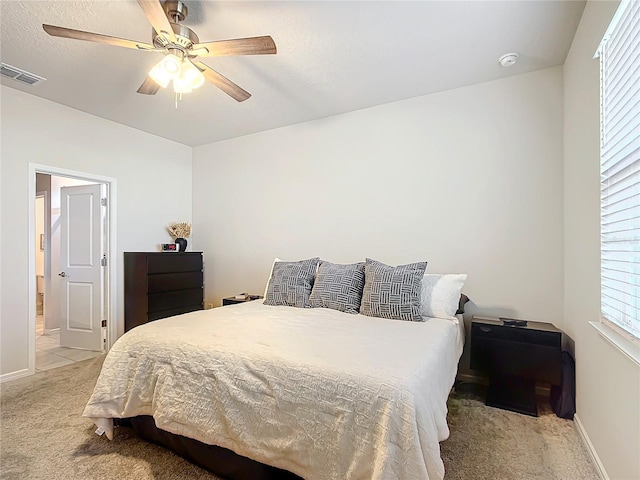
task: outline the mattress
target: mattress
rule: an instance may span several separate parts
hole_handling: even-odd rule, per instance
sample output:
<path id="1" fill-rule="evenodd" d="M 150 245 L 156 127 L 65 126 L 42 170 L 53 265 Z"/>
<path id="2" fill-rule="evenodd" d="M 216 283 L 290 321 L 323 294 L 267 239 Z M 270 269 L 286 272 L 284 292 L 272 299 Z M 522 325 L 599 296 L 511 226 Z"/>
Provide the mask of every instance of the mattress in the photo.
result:
<path id="1" fill-rule="evenodd" d="M 113 344 L 84 413 L 113 438 L 112 419 L 152 414 L 159 429 L 228 449 L 262 463 L 285 469 L 308 480 L 341 479 L 441 479 L 445 469 L 439 455 L 439 443 L 448 437 L 446 400 L 454 381 L 465 335 L 460 321 L 432 318 L 422 322 L 406 322 L 348 314 L 328 309 L 306 309 L 266 306 L 260 300 L 158 320 L 135 328 Z"/>

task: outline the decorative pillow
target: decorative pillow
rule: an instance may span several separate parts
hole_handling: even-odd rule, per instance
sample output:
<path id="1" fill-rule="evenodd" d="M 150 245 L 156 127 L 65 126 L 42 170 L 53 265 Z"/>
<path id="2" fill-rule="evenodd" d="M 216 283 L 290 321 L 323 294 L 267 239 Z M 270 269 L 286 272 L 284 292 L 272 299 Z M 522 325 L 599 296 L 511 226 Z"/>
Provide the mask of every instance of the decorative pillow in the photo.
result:
<path id="1" fill-rule="evenodd" d="M 312 289 L 319 259 L 319 256 L 311 259 L 295 262 L 276 262 L 273 267 L 272 273 L 265 298 L 264 304 L 274 306 L 279 305 L 306 308 L 310 307 L 309 297 Z"/>
<path id="2" fill-rule="evenodd" d="M 420 303 L 422 280 L 427 262 L 421 262 L 393 267 L 377 261 L 367 258 L 365 266 L 365 283 L 360 311 L 363 315 L 409 321 L 423 321 L 420 312 Z"/>
<path id="3" fill-rule="evenodd" d="M 328 308 L 355 314 L 359 312 L 365 279 L 365 262 L 350 264 L 334 264 L 323 260 L 319 265 L 310 298 L 311 307 Z"/>
<path id="4" fill-rule="evenodd" d="M 276 263 L 278 262 L 282 262 L 282 260 L 281 259 L 276 257 L 273 262 L 272 267 L 270 271 L 267 283 L 265 286 L 265 289 L 263 297 L 266 298 L 270 280 L 273 273 L 273 269 Z"/>
<path id="5" fill-rule="evenodd" d="M 468 275 L 464 274 L 425 274 L 422 280 L 422 287 L 420 313 L 426 317 L 433 317 L 449 319 L 453 319 L 458 309 L 461 297 L 461 291 Z"/>

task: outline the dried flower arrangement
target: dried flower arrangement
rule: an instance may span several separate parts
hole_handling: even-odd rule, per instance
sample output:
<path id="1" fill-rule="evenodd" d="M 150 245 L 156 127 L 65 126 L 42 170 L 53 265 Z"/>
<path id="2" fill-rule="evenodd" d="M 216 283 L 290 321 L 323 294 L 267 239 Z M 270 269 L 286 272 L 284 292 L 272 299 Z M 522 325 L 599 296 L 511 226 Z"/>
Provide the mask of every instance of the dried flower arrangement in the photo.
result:
<path id="1" fill-rule="evenodd" d="M 174 222 L 169 225 L 168 230 L 170 234 L 173 238 L 189 238 L 191 231 L 191 224 L 184 222 Z"/>

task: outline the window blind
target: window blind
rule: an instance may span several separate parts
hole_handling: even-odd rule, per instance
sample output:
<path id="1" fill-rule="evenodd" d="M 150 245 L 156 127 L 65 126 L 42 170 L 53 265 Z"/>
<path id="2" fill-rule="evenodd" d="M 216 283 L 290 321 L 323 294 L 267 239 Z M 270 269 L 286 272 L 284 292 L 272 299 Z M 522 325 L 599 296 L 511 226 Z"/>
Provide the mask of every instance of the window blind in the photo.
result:
<path id="1" fill-rule="evenodd" d="M 601 153 L 600 157 L 601 187 L 601 311 L 603 319 L 613 322 L 634 336 L 640 339 L 640 76 L 640 1 L 622 1 L 597 52 L 600 58 L 601 90 Z"/>

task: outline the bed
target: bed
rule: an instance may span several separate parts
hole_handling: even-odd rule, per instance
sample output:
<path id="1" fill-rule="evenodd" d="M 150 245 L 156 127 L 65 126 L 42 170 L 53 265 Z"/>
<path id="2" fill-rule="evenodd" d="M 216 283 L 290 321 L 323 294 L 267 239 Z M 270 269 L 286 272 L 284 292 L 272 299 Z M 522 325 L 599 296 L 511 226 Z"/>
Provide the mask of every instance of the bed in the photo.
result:
<path id="1" fill-rule="evenodd" d="M 326 308 L 301 309 L 284 306 L 266 306 L 260 300 L 172 317 L 136 327 L 118 340 L 110 350 L 85 413 L 113 439 L 113 419 L 150 415 L 161 430 L 232 450 L 236 454 L 294 473 L 306 479 L 442 479 L 445 472 L 439 453 L 439 443 L 448 437 L 446 400 L 454 381 L 465 335 L 460 316 L 456 320 L 432 318 L 422 322 L 406 322 L 349 314 Z"/>

